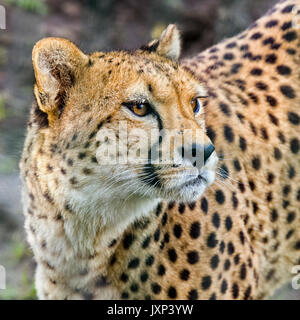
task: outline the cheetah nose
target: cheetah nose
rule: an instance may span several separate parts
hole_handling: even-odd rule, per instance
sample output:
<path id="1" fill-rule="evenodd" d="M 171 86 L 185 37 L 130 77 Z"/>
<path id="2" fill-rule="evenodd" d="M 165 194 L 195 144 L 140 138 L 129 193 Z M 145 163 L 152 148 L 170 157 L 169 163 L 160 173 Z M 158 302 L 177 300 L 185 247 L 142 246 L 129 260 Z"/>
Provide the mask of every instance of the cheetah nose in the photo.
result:
<path id="1" fill-rule="evenodd" d="M 181 150 L 181 154 L 184 159 L 190 159 L 194 164 L 195 167 L 198 161 L 198 165 L 202 158 L 202 166 L 206 163 L 215 150 L 215 148 L 213 144 L 202 145 L 194 143 L 190 147 L 186 148 L 182 147 Z M 202 157 L 201 157 L 198 156 L 202 155 Z"/>
<path id="2" fill-rule="evenodd" d="M 208 144 L 210 145 L 206 145 L 204 148 L 204 163 L 206 163 L 209 158 L 215 150 L 215 148 L 213 144 Z"/>

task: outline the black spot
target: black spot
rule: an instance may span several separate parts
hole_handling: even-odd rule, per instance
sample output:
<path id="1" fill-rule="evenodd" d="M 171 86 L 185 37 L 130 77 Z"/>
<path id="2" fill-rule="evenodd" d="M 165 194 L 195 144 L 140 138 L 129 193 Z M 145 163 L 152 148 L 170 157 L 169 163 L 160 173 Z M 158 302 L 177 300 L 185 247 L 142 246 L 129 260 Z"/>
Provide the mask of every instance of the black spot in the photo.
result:
<path id="1" fill-rule="evenodd" d="M 202 278 L 202 282 L 201 285 L 203 290 L 208 290 L 210 288 L 212 281 L 211 282 L 211 277 L 209 276 L 205 276 Z"/>
<path id="2" fill-rule="evenodd" d="M 237 299 L 239 295 L 239 288 L 238 284 L 234 283 L 232 287 L 232 295 L 234 299 Z"/>
<path id="3" fill-rule="evenodd" d="M 293 138 L 290 142 L 290 148 L 292 152 L 292 153 L 297 154 L 299 152 L 300 144 L 298 139 L 297 138 Z"/>
<path id="4" fill-rule="evenodd" d="M 285 85 L 281 86 L 280 85 L 280 90 L 283 95 L 290 99 L 296 98 L 295 97 L 295 93 L 294 89 L 291 86 Z"/>
<path id="5" fill-rule="evenodd" d="M 235 170 L 239 172 L 240 170 L 241 172 L 241 167 L 240 163 L 238 159 L 236 159 L 232 162 L 234 163 Z"/>
<path id="6" fill-rule="evenodd" d="M 214 226 L 218 229 L 220 225 L 220 217 L 218 213 L 216 211 L 213 215 L 212 220 Z"/>
<path id="7" fill-rule="evenodd" d="M 270 54 L 266 56 L 266 60 L 264 60 L 268 63 L 272 64 L 276 63 L 277 59 L 277 56 L 274 54 Z"/>
<path id="8" fill-rule="evenodd" d="M 298 241 L 297 241 L 294 247 L 296 250 L 300 250 L 300 240 Z"/>
<path id="9" fill-rule="evenodd" d="M 220 103 L 219 106 L 221 110 L 225 115 L 230 116 L 231 114 L 231 113 L 230 109 L 228 105 L 224 103 Z"/>
<path id="10" fill-rule="evenodd" d="M 274 97 L 270 96 L 266 96 L 266 99 L 270 106 L 275 107 L 279 104 L 278 103 L 276 99 Z"/>
<path id="11" fill-rule="evenodd" d="M 150 236 L 147 236 L 144 240 L 142 244 L 142 248 L 144 249 L 148 248 L 149 244 L 150 244 L 151 238 Z"/>
<path id="12" fill-rule="evenodd" d="M 282 158 L 282 154 L 280 150 L 276 147 L 274 149 L 274 156 L 276 160 L 280 160 Z"/>
<path id="13" fill-rule="evenodd" d="M 278 21 L 276 20 L 272 20 L 268 22 L 267 22 L 265 26 L 267 28 L 271 28 L 277 25 L 278 25 Z"/>
<path id="14" fill-rule="evenodd" d="M 155 213 L 157 217 L 159 216 L 162 210 L 162 203 L 159 203 L 157 207 L 156 208 L 156 212 Z"/>
<path id="15" fill-rule="evenodd" d="M 172 286 L 168 289 L 168 297 L 172 299 L 175 299 L 177 297 L 177 293 L 176 289 Z"/>
<path id="16" fill-rule="evenodd" d="M 230 48 L 228 49 L 233 48 L 237 46 L 236 42 L 230 42 L 232 43 L 228 43 L 226 46 L 226 48 Z"/>
<path id="17" fill-rule="evenodd" d="M 232 220 L 230 216 L 227 216 L 225 220 L 225 226 L 228 232 L 229 231 L 232 229 L 232 224 L 233 226 Z"/>
<path id="18" fill-rule="evenodd" d="M 158 266 L 158 271 L 157 272 L 159 276 L 163 276 L 164 275 L 166 271 L 165 267 L 161 264 Z"/>
<path id="19" fill-rule="evenodd" d="M 215 248 L 217 246 L 218 242 L 217 238 L 216 240 L 216 235 L 213 231 L 212 234 L 211 232 L 207 239 L 207 246 L 210 248 Z"/>
<path id="20" fill-rule="evenodd" d="M 286 141 L 285 136 L 281 133 L 283 132 L 279 132 L 278 135 L 278 137 L 281 143 L 284 144 Z"/>
<path id="21" fill-rule="evenodd" d="M 116 256 L 115 255 L 112 255 L 112 257 L 110 259 L 109 263 L 112 267 L 114 265 L 117 260 Z"/>
<path id="22" fill-rule="evenodd" d="M 122 273 L 120 277 L 120 280 L 125 283 L 127 282 L 129 278 L 127 274 L 123 273 Z"/>
<path id="23" fill-rule="evenodd" d="M 95 131 L 91 133 L 88 138 L 91 139 L 96 135 L 96 132 Z"/>
<path id="24" fill-rule="evenodd" d="M 229 142 L 233 142 L 234 140 L 234 134 L 232 129 L 229 125 L 225 125 L 224 128 L 224 135 L 225 139 Z"/>
<path id="25" fill-rule="evenodd" d="M 190 231 L 190 235 L 192 239 L 197 239 L 200 235 L 200 224 L 199 222 L 195 222 L 191 224 Z"/>
<path id="26" fill-rule="evenodd" d="M 290 166 L 289 171 L 289 178 L 292 179 L 295 177 L 296 173 L 295 169 L 293 168 L 295 167 Z"/>
<path id="27" fill-rule="evenodd" d="M 274 125 L 278 126 L 279 125 L 279 121 L 278 118 L 276 118 L 273 114 L 269 113 L 268 114 L 268 115 L 270 119 L 270 120 Z"/>
<path id="28" fill-rule="evenodd" d="M 245 44 L 246 45 L 242 45 L 240 48 L 241 51 L 248 51 L 249 49 L 249 45 Z"/>
<path id="29" fill-rule="evenodd" d="M 270 213 L 270 218 L 271 222 L 274 222 L 278 220 L 278 213 L 276 209 L 272 209 Z"/>
<path id="30" fill-rule="evenodd" d="M 185 203 L 180 203 L 178 209 L 179 213 L 182 214 L 184 213 L 186 207 Z"/>
<path id="31" fill-rule="evenodd" d="M 263 70 L 259 68 L 256 68 L 252 69 L 250 73 L 252 74 L 250 75 L 257 76 L 261 76 L 263 72 Z"/>
<path id="32" fill-rule="evenodd" d="M 258 212 L 259 208 L 257 203 L 253 201 L 252 203 L 253 209 L 253 213 L 256 214 Z"/>
<path id="33" fill-rule="evenodd" d="M 123 299 L 128 299 L 129 298 L 129 294 L 126 292 L 122 292 L 121 297 Z"/>
<path id="34" fill-rule="evenodd" d="M 285 238 L 287 239 L 287 240 L 291 238 L 294 233 L 294 230 L 292 229 L 287 232 L 289 233 L 287 233 Z"/>
<path id="35" fill-rule="evenodd" d="M 141 283 L 142 282 L 144 283 L 148 280 L 149 276 L 147 272 L 143 272 L 140 276 Z"/>
<path id="36" fill-rule="evenodd" d="M 287 223 L 290 223 L 294 221 L 295 219 L 295 213 L 293 212 L 289 212 L 287 218 Z"/>
<path id="37" fill-rule="evenodd" d="M 259 170 L 261 166 L 261 162 L 259 158 L 258 157 L 254 157 L 252 160 L 252 166 L 255 170 Z"/>
<path id="38" fill-rule="evenodd" d="M 283 39 L 289 42 L 291 42 L 295 40 L 296 38 L 297 40 L 297 33 L 294 31 L 290 31 L 283 35 Z"/>
<path id="39" fill-rule="evenodd" d="M 219 257 L 218 255 L 214 255 L 211 259 L 210 261 L 210 265 L 213 270 L 214 270 L 218 267 L 219 263 Z"/>
<path id="40" fill-rule="evenodd" d="M 185 281 L 187 281 L 189 279 L 190 273 L 187 269 L 183 269 L 180 273 L 180 279 L 181 279 Z"/>
<path id="41" fill-rule="evenodd" d="M 204 213 L 207 214 L 208 210 L 208 202 L 206 198 L 204 196 L 201 200 L 201 208 Z"/>
<path id="42" fill-rule="evenodd" d="M 288 66 L 282 65 L 278 66 L 277 67 L 277 72 L 281 75 L 289 75 L 291 74 L 291 70 Z"/>
<path id="43" fill-rule="evenodd" d="M 167 212 L 165 212 L 162 217 L 161 222 L 162 222 L 162 226 L 165 226 L 168 220 L 168 216 Z"/>
<path id="44" fill-rule="evenodd" d="M 147 258 L 145 262 L 147 266 L 152 266 L 154 262 L 154 260 L 155 260 L 153 255 L 151 255 L 148 257 Z"/>
<path id="45" fill-rule="evenodd" d="M 170 201 L 168 204 L 168 208 L 169 210 L 173 209 L 176 203 L 175 201 Z"/>
<path id="46" fill-rule="evenodd" d="M 281 12 L 284 14 L 289 13 L 291 13 L 294 7 L 294 5 L 290 5 L 286 6 Z"/>
<path id="47" fill-rule="evenodd" d="M 231 243 L 233 242 L 229 242 L 227 248 L 229 256 L 230 255 L 232 255 L 234 253 L 235 249 L 233 244 Z"/>
<path id="48" fill-rule="evenodd" d="M 171 248 L 173 249 L 169 249 L 168 252 L 168 256 L 170 261 L 174 263 L 176 262 L 178 257 L 175 249 Z"/>
<path id="49" fill-rule="evenodd" d="M 286 185 L 284 186 L 282 191 L 284 196 L 286 196 L 291 192 L 291 188 L 290 185 Z"/>
<path id="50" fill-rule="evenodd" d="M 246 279 L 247 271 L 247 269 L 245 263 L 243 263 L 240 268 L 240 279 L 242 280 Z"/>
<path id="51" fill-rule="evenodd" d="M 248 286 L 248 287 L 245 292 L 244 295 L 244 300 L 248 300 L 250 297 L 252 288 L 250 287 L 252 286 Z"/>
<path id="52" fill-rule="evenodd" d="M 182 233 L 182 228 L 180 224 L 175 224 L 173 230 L 174 236 L 179 239 L 181 237 Z"/>
<path id="53" fill-rule="evenodd" d="M 194 264 L 198 263 L 199 259 L 199 256 L 197 251 L 191 251 L 187 253 L 187 259 L 188 263 L 193 264 Z"/>
<path id="54" fill-rule="evenodd" d="M 209 300 L 216 300 L 216 294 L 214 293 L 210 296 Z"/>
<path id="55" fill-rule="evenodd" d="M 224 270 L 226 271 L 230 269 L 231 265 L 231 263 L 229 259 L 226 259 L 224 265 Z"/>
<path id="56" fill-rule="evenodd" d="M 234 59 L 234 55 L 231 53 L 228 53 L 224 54 L 223 58 L 226 60 L 233 60 Z"/>
<path id="57" fill-rule="evenodd" d="M 300 121 L 300 119 L 299 115 L 293 112 L 288 112 L 288 118 L 289 122 L 290 122 L 294 125 L 299 125 Z"/>
<path id="58" fill-rule="evenodd" d="M 124 249 L 128 249 L 131 246 L 135 239 L 135 236 L 134 235 L 130 233 L 130 234 L 125 235 L 124 239 L 123 240 L 123 245 Z"/>
<path id="59" fill-rule="evenodd" d="M 215 193 L 215 198 L 216 200 L 220 205 L 224 203 L 225 201 L 225 196 L 222 190 L 217 190 Z"/>
<path id="60" fill-rule="evenodd" d="M 251 37 L 250 39 L 253 40 L 257 40 L 261 38 L 262 36 L 262 34 L 258 32 L 256 33 L 254 33 Z"/>
<path id="61" fill-rule="evenodd" d="M 256 84 L 256 88 L 260 90 L 264 91 L 268 89 L 268 87 L 265 83 L 261 82 L 257 82 Z"/>
<path id="62" fill-rule="evenodd" d="M 228 289 L 228 285 L 226 280 L 224 279 L 221 284 L 221 292 L 222 294 L 226 293 L 227 289 Z"/>
<path id="63" fill-rule="evenodd" d="M 256 185 L 255 187 L 255 183 L 251 180 L 249 182 L 249 186 L 252 192 L 253 190 L 254 192 Z"/>
<path id="64" fill-rule="evenodd" d="M 267 179 L 269 184 L 272 184 L 274 181 L 275 176 L 271 173 L 269 173 Z"/>
<path id="65" fill-rule="evenodd" d="M 139 285 L 137 283 L 133 283 L 132 285 L 131 283 L 130 289 L 133 293 L 138 292 L 139 288 Z"/>
<path id="66" fill-rule="evenodd" d="M 269 37 L 267 38 L 263 41 L 263 45 L 269 45 L 270 43 L 270 45 L 274 44 L 275 40 L 273 37 Z"/>
<path id="67" fill-rule="evenodd" d="M 239 73 L 239 72 L 243 65 L 239 63 L 235 63 L 237 64 L 233 64 L 231 68 L 231 72 L 232 74 L 236 74 Z"/>
<path id="68" fill-rule="evenodd" d="M 224 241 L 221 241 L 219 248 L 220 253 L 223 254 L 225 249 L 225 245 Z"/>
<path id="69" fill-rule="evenodd" d="M 198 294 L 197 290 L 193 289 L 189 291 L 188 295 L 187 299 L 188 297 L 188 300 L 197 300 L 198 298 Z"/>
<path id="70" fill-rule="evenodd" d="M 133 258 L 133 259 L 129 261 L 128 266 L 129 269 L 134 269 L 138 267 L 140 263 L 140 262 L 139 258 Z"/>
<path id="71" fill-rule="evenodd" d="M 247 144 L 245 138 L 241 137 L 239 139 L 239 145 L 241 150 L 244 151 L 247 149 Z"/>
<path id="72" fill-rule="evenodd" d="M 160 235 L 160 228 L 157 228 L 154 234 L 154 241 L 157 242 L 159 241 Z"/>
<path id="73" fill-rule="evenodd" d="M 161 291 L 161 286 L 157 283 L 153 283 L 151 287 L 152 287 L 152 292 L 155 294 L 159 294 Z"/>

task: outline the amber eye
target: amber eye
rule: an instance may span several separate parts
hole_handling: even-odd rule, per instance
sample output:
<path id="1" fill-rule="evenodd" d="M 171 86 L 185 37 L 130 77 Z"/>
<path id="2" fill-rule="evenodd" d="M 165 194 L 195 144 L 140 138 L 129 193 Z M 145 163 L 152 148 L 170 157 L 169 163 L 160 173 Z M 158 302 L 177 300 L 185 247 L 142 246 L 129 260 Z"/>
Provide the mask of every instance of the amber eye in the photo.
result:
<path id="1" fill-rule="evenodd" d="M 151 112 L 151 109 L 149 103 L 143 102 L 132 102 L 130 103 L 123 103 L 123 105 L 124 105 L 128 108 L 136 115 L 140 117 L 143 117 L 147 115 Z"/>
<path id="2" fill-rule="evenodd" d="M 200 97 L 199 97 L 192 99 L 191 103 L 194 114 L 200 113 L 198 112 L 201 110 L 203 103 L 202 105 L 202 101 Z"/>

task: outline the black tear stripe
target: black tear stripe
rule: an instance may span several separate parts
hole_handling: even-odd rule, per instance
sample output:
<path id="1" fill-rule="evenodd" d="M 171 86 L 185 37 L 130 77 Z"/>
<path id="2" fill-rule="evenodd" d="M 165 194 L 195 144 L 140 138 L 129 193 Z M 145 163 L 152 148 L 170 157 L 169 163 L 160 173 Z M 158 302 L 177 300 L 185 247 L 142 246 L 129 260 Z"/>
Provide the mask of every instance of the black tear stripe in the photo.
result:
<path id="1" fill-rule="evenodd" d="M 151 108 L 151 112 L 152 114 L 157 120 L 159 131 L 159 137 L 157 142 L 149 149 L 148 154 L 148 163 L 144 165 L 143 171 L 146 175 L 146 176 L 142 178 L 142 181 L 151 186 L 160 187 L 161 187 L 161 182 L 154 166 L 152 163 L 152 157 L 151 157 L 153 149 L 159 150 L 161 144 L 163 139 L 164 134 L 163 123 L 159 114 L 152 106 Z M 157 159 L 160 155 L 159 156 L 159 151 L 157 151 L 156 150 L 154 159 Z"/>

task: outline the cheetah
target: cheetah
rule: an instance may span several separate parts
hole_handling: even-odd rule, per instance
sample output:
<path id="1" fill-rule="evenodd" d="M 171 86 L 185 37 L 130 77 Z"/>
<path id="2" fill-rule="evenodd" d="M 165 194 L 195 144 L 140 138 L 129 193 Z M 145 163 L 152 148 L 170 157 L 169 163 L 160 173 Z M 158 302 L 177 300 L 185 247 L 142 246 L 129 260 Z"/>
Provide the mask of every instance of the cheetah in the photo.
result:
<path id="1" fill-rule="evenodd" d="M 176 26 L 170 25 L 159 38 L 135 51 L 101 52 L 86 55 L 72 43 L 64 39 L 46 38 L 37 43 L 33 50 L 33 64 L 36 78 L 35 101 L 32 106 L 21 164 L 25 226 L 30 244 L 37 262 L 36 287 L 40 299 L 238 299 L 264 299 L 270 297 L 277 288 L 292 278 L 291 267 L 300 264 L 300 132 L 299 91 L 300 33 L 297 27 L 299 0 L 280 1 L 269 12 L 243 32 L 193 57 L 178 61 L 180 50 L 180 37 Z M 151 129 L 157 129 L 154 143 L 148 146 L 146 136 L 140 150 L 156 149 L 156 156 L 165 148 L 166 134 L 160 134 L 165 129 L 173 129 L 181 139 L 174 143 L 182 162 L 167 164 L 114 164 L 102 165 L 104 153 L 98 151 L 104 145 L 110 153 L 111 139 L 102 140 L 104 130 L 115 132 L 123 120 L 132 129 L 143 129 L 148 135 Z M 186 148 L 197 152 L 203 160 L 194 162 L 185 154 Z M 194 137 L 187 137 L 185 128 L 200 135 L 202 143 L 195 143 Z M 129 143 L 134 147 L 137 142 L 134 135 Z M 123 135 L 116 135 L 119 143 Z M 118 156 L 126 156 L 122 149 Z M 183 137 L 187 142 L 180 146 Z"/>

